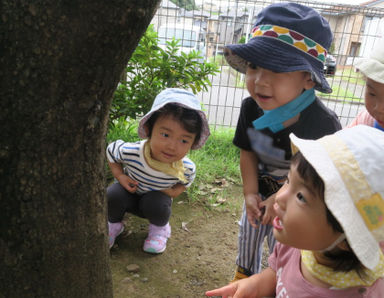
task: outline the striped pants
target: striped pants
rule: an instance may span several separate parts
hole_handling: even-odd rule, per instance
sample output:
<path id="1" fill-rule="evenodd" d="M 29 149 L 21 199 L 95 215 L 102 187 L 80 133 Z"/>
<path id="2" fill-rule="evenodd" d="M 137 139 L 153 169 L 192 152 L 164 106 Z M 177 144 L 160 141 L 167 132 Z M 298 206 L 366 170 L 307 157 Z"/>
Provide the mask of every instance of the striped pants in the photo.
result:
<path id="1" fill-rule="evenodd" d="M 266 236 L 269 249 L 269 253 L 272 253 L 276 241 L 273 235 L 273 227 L 270 225 L 264 225 L 260 224 L 256 229 L 251 226 L 247 219 L 246 209 L 244 204 L 243 209 L 242 217 L 239 222 L 240 228 L 239 227 L 238 248 L 238 255 L 236 260 L 236 264 L 249 271 L 253 274 L 261 272 L 262 257 L 263 251 L 263 244 Z"/>

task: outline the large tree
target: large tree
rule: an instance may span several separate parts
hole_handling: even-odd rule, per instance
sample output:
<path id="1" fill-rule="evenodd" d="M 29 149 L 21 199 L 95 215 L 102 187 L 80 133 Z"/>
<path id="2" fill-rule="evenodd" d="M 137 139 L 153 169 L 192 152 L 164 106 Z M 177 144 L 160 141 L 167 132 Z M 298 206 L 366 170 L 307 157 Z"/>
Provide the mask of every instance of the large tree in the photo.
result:
<path id="1" fill-rule="evenodd" d="M 112 297 L 112 289 L 106 231 L 106 211 L 103 169 L 106 127 L 111 98 L 128 60 L 153 16 L 160 0 L 96 0 L 92 1 L 70 0 L 0 0 L 0 123 L 1 127 L 0 164 L 0 297 Z"/>

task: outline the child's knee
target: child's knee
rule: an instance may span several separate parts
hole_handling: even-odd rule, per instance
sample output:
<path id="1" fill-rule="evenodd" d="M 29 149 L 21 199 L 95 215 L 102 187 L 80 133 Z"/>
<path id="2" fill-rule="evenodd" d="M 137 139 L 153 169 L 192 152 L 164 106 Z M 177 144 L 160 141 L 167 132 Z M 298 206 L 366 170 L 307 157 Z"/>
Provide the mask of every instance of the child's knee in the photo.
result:
<path id="1" fill-rule="evenodd" d="M 152 223 L 161 226 L 159 223 L 167 223 L 171 214 L 171 209 L 172 201 L 170 197 L 161 192 L 151 192 L 144 195 L 141 199 L 141 209 L 145 217 L 149 219 Z"/>
<path id="2" fill-rule="evenodd" d="M 107 194 L 107 198 L 113 198 L 121 196 L 126 190 L 118 183 L 113 183 L 107 187 L 106 194 Z"/>

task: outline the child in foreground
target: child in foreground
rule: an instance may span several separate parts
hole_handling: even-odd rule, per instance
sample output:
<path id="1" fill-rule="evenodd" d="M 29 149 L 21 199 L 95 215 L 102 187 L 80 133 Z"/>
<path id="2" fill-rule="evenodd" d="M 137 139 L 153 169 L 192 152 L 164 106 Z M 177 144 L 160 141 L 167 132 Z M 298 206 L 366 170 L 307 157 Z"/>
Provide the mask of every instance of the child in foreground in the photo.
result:
<path id="1" fill-rule="evenodd" d="M 333 37 L 329 24 L 321 15 L 312 8 L 294 3 L 277 3 L 268 6 L 259 13 L 255 26 L 252 31 L 252 38 L 245 44 L 228 45 L 225 49 L 225 57 L 231 67 L 245 74 L 246 84 L 250 96 L 242 101 L 240 114 L 233 142 L 240 150 L 240 166 L 243 183 L 244 207 L 239 229 L 238 254 L 236 260 L 237 267 L 234 280 L 244 278 L 260 271 L 265 237 L 268 241 L 268 246 L 271 254 L 275 243 L 271 221 L 274 216 L 272 208 L 275 194 L 287 177 L 291 155 L 289 134 L 293 133 L 300 138 L 309 139 L 316 139 L 342 129 L 335 113 L 327 108 L 316 96 L 315 89 L 328 94 L 332 91 L 323 73 L 325 58 Z M 246 130 L 253 127 L 266 136 L 272 138 L 274 146 L 285 152 L 285 165 L 276 165 L 252 151 L 251 145 Z M 263 146 L 262 140 L 257 146 Z"/>
<path id="2" fill-rule="evenodd" d="M 273 233 L 278 242 L 273 253 L 269 258 L 269 266 L 263 272 L 230 284 L 222 288 L 206 292 L 207 296 L 220 295 L 224 297 L 263 297 L 267 296 L 286 297 L 349 297 L 384 297 L 384 258 L 377 241 L 384 240 L 384 186 L 382 182 L 384 174 L 384 133 L 368 126 L 360 125 L 338 132 L 315 141 L 300 139 L 293 135 L 290 136 L 294 150 L 300 150 L 293 157 L 288 178 L 283 187 L 277 192 L 274 208 L 277 215 L 273 221 Z"/>
<path id="3" fill-rule="evenodd" d="M 373 49 L 370 58 L 359 59 L 355 64 L 356 68 L 364 75 L 366 82 L 364 98 L 366 110 L 361 111 L 359 114 L 348 127 L 351 127 L 360 124 L 371 126 L 379 129 L 384 130 L 384 37 L 382 37 Z"/>
<path id="4" fill-rule="evenodd" d="M 117 236 L 123 232 L 124 228 L 122 221 L 125 213 L 131 213 L 149 220 L 149 229 L 148 236 L 144 242 L 143 251 L 150 253 L 162 253 L 166 248 L 167 241 L 171 234 L 170 220 L 172 200 L 186 190 L 192 183 L 195 177 L 195 164 L 186 155 L 190 149 L 197 149 L 203 146 L 210 134 L 207 120 L 205 115 L 202 111 L 200 102 L 194 94 L 186 90 L 171 88 L 163 91 L 157 95 L 150 111 L 139 121 L 138 135 L 146 140 L 130 143 L 118 140 L 108 145 L 106 152 L 111 171 L 117 181 L 107 188 L 108 210 L 109 248 L 113 246 Z"/>

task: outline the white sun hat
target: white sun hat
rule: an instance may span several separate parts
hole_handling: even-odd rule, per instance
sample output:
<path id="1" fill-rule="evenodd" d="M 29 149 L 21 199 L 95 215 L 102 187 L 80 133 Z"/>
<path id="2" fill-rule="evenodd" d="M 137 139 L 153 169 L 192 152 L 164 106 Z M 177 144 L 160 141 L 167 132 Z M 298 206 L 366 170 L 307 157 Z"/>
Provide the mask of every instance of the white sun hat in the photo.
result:
<path id="1" fill-rule="evenodd" d="M 367 77 L 379 83 L 384 84 L 384 36 L 378 40 L 373 48 L 369 58 L 361 58 L 357 60 L 353 65 L 360 71 Z"/>
<path id="2" fill-rule="evenodd" d="M 210 134 L 209 124 L 205 114 L 202 110 L 200 101 L 196 95 L 189 91 L 183 89 L 177 88 L 167 88 L 160 92 L 156 97 L 154 101 L 150 111 L 143 116 L 139 123 L 138 132 L 139 137 L 144 139 L 149 138 L 145 129 L 146 123 L 153 114 L 155 112 L 163 107 L 167 104 L 172 103 L 183 107 L 187 109 L 195 110 L 199 115 L 202 122 L 202 126 L 200 134 L 200 140 L 190 148 L 197 149 L 203 146 L 207 140 Z"/>
<path id="3" fill-rule="evenodd" d="M 379 241 L 384 241 L 384 132 L 374 128 L 362 125 L 340 130 L 334 134 L 323 137 L 317 140 L 302 140 L 291 134 L 292 148 L 295 153 L 298 149 L 315 169 L 324 182 L 325 186 L 325 203 L 342 227 L 352 250 L 364 266 L 373 270 L 379 262 L 380 252 Z"/>

